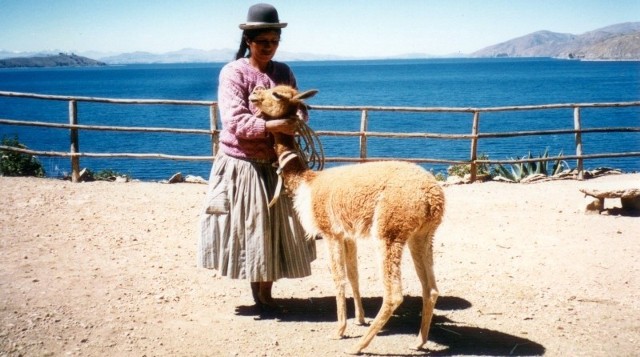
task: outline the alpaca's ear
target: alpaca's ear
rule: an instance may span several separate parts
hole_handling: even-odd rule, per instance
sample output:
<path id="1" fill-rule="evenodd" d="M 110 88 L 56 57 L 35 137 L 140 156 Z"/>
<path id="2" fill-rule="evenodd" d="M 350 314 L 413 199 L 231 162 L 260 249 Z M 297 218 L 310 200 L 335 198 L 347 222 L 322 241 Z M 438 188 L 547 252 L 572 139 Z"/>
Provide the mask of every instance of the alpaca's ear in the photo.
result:
<path id="1" fill-rule="evenodd" d="M 300 93 L 297 94 L 293 99 L 301 100 L 310 98 L 314 96 L 318 93 L 318 90 L 312 89 L 313 90 L 308 90 L 304 92 Z"/>
<path id="2" fill-rule="evenodd" d="M 271 93 L 275 100 L 279 101 L 283 99 L 288 99 L 288 96 L 285 95 L 276 91 L 272 91 Z"/>

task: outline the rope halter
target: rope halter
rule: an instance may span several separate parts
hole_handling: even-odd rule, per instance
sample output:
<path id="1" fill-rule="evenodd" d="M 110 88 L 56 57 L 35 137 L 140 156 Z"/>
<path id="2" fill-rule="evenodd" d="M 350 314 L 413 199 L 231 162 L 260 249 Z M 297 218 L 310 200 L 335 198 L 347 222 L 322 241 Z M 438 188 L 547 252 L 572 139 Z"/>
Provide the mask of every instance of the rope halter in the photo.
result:
<path id="1" fill-rule="evenodd" d="M 278 178 L 277 185 L 272 200 L 269 202 L 268 207 L 269 208 L 273 207 L 279 198 L 280 194 L 282 190 L 283 182 L 282 172 L 283 172 L 285 166 L 293 159 L 298 158 L 298 154 L 292 151 L 284 151 L 278 159 L 278 167 L 276 171 Z"/>

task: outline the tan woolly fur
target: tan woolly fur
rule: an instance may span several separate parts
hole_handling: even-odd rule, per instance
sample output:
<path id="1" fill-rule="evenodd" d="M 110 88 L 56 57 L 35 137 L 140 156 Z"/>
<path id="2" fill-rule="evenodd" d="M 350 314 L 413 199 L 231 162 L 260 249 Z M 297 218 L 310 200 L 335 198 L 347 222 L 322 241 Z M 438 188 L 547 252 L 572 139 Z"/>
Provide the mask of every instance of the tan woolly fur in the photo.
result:
<path id="1" fill-rule="evenodd" d="M 408 247 L 421 283 L 423 304 L 421 324 L 416 348 L 421 349 L 426 344 L 434 308 L 438 295 L 433 266 L 433 236 L 443 217 L 445 204 L 444 192 L 431 173 L 414 164 L 398 161 L 384 161 L 341 166 L 317 172 L 309 170 L 302 159 L 289 161 L 282 169 L 283 180 L 287 191 L 292 197 L 301 222 L 309 236 L 321 236 L 326 242 L 330 258 L 330 266 L 336 289 L 338 328 L 334 337 L 341 338 L 345 336 L 347 317 L 345 285 L 348 280 L 353 290 L 356 324 L 366 324 L 359 290 L 356 239 L 369 238 L 379 241 L 379 256 L 384 292 L 382 306 L 363 337 L 347 353 L 360 354 L 382 328 L 403 300 L 400 265 L 404 247 Z M 316 91 L 299 92 L 289 86 L 277 86 L 271 89 L 258 89 L 249 97 L 260 109 L 265 118 L 288 118 L 293 116 L 306 98 L 315 95 Z M 275 133 L 276 154 L 282 157 L 295 150 L 293 136 Z"/>

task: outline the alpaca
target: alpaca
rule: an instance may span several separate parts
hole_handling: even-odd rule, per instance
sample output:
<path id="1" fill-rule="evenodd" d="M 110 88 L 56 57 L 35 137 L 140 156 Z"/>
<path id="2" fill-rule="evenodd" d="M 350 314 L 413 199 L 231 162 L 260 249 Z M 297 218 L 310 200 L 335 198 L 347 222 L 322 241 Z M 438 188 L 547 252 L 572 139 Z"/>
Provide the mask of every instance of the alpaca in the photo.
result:
<path id="1" fill-rule="evenodd" d="M 295 147 L 294 138 L 288 135 L 275 133 L 275 149 L 280 161 L 280 168 L 286 190 L 292 196 L 295 209 L 308 236 L 320 235 L 325 239 L 330 257 L 331 272 L 337 290 L 336 295 L 338 327 L 334 338 L 343 338 L 347 323 L 345 288 L 347 278 L 352 288 L 355 306 L 355 317 L 358 324 L 365 324 L 364 313 L 359 292 L 356 239 L 361 238 L 373 238 L 379 242 L 378 257 L 382 271 L 384 291 L 382 307 L 359 342 L 347 353 L 360 354 L 385 324 L 403 300 L 400 265 L 404 246 L 408 246 L 422 287 L 423 309 L 418 341 L 415 348 L 420 349 L 426 344 L 434 308 L 438 295 L 433 268 L 433 255 L 432 242 L 435 231 L 442 220 L 445 202 L 443 190 L 432 175 L 417 165 L 398 161 L 375 162 L 341 166 L 317 172 L 309 169 L 301 159 L 290 159 Z M 250 97 L 266 119 L 290 117 L 303 104 L 303 100 L 312 96 L 318 91 L 299 93 L 289 86 L 278 86 L 271 89 L 257 89 Z"/>

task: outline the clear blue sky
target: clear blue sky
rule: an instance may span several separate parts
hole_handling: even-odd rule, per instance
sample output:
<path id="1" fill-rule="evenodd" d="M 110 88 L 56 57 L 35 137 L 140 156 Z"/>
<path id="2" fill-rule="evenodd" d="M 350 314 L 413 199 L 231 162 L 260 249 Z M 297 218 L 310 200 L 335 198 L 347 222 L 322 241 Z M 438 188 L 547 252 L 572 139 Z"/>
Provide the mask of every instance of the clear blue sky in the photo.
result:
<path id="1" fill-rule="evenodd" d="M 277 7 L 281 20 L 290 23 L 283 33 L 282 51 L 349 56 L 388 56 L 409 53 L 441 55 L 470 52 L 539 30 L 578 34 L 617 23 L 640 21 L 640 0 L 624 0 L 406 0 L 384 1 L 380 0 L 278 1 L 268 1 Z M 58 50 L 68 52 L 100 51 L 105 52 L 122 52 L 145 51 L 159 53 L 185 48 L 210 49 L 237 49 L 240 37 L 239 23 L 245 20 L 248 6 L 260 1 L 225 0 L 0 0 L 0 50 L 20 51 Z"/>

